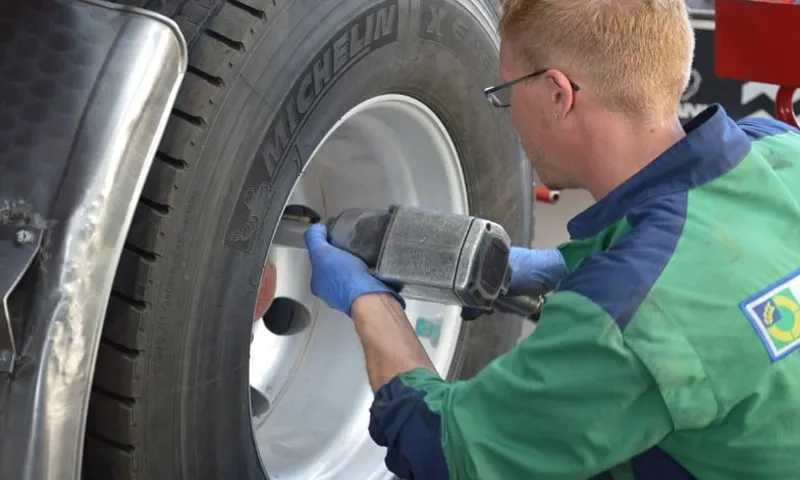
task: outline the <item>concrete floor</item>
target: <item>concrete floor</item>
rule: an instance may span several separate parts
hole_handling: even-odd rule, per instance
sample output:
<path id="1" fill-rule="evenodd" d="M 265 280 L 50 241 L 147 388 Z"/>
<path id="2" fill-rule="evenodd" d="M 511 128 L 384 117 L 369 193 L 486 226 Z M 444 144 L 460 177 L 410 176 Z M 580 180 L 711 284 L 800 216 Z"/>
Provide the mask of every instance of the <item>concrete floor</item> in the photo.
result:
<path id="1" fill-rule="evenodd" d="M 566 227 L 568 221 L 593 203 L 593 198 L 585 191 L 579 190 L 561 192 L 560 201 L 554 205 L 540 203 L 536 204 L 535 236 L 533 246 L 537 248 L 553 248 L 569 239 Z M 531 333 L 533 329 L 533 323 L 526 322 L 523 329 L 521 340 Z"/>

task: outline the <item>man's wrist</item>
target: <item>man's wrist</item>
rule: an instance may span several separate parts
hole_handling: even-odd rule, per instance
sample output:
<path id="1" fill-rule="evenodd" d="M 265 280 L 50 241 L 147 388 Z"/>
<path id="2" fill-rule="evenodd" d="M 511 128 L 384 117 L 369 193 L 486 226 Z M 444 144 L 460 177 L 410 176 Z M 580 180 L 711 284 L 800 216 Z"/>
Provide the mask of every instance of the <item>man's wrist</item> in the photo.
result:
<path id="1" fill-rule="evenodd" d="M 435 370 L 408 319 L 401 303 L 392 292 L 383 291 L 362 294 L 351 303 L 351 315 L 357 333 L 364 348 L 371 388 L 375 391 L 399 374 L 418 368 L 426 368 L 432 371 Z"/>
<path id="2" fill-rule="evenodd" d="M 385 308 L 384 300 L 394 304 L 401 310 L 405 308 L 393 293 L 386 291 L 364 293 L 355 298 L 351 305 L 351 317 L 370 317 L 369 312 L 379 309 Z"/>

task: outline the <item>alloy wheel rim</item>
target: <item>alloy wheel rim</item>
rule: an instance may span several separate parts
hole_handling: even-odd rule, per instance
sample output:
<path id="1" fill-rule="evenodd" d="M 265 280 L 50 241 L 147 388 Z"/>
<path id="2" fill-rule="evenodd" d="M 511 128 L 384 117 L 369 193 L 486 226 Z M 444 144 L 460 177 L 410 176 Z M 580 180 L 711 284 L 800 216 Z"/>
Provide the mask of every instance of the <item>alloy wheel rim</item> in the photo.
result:
<path id="1" fill-rule="evenodd" d="M 250 383 L 254 438 L 265 470 L 273 477 L 289 480 L 326 479 L 392 479 L 383 464 L 384 450 L 373 443 L 368 434 L 369 409 L 373 396 L 368 384 L 363 352 L 350 319 L 326 306 L 310 292 L 311 266 L 297 222 L 279 222 L 269 253 L 265 279 L 271 285 L 263 289 L 273 300 L 265 316 L 254 320 L 250 356 Z M 430 108 L 410 96 L 390 94 L 373 97 L 350 110 L 328 131 L 298 179 L 284 211 L 287 217 L 303 210 L 326 218 L 352 207 L 387 208 L 392 202 L 463 214 L 469 213 L 466 184 L 456 148 L 446 128 Z M 436 369 L 446 376 L 453 362 L 461 326 L 460 308 L 408 300 L 406 311 Z"/>

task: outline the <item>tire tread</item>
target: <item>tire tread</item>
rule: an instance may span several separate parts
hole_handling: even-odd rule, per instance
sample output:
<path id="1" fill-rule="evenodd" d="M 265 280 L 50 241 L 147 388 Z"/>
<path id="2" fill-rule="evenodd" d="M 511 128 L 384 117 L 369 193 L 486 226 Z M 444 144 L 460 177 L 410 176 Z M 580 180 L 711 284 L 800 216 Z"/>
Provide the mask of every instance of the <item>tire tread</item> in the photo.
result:
<path id="1" fill-rule="evenodd" d="M 84 459 L 84 477 L 88 479 L 117 480 L 146 480 L 148 467 L 143 442 L 145 431 L 144 379 L 150 377 L 160 382 L 158 367 L 147 364 L 145 356 L 154 354 L 160 346 L 149 343 L 150 332 L 163 326 L 155 308 L 161 279 L 169 275 L 163 260 L 168 254 L 166 243 L 167 234 L 178 220 L 174 212 L 181 207 L 188 181 L 194 170 L 214 165 L 200 165 L 200 158 L 209 130 L 256 43 L 284 3 L 273 0 L 116 0 L 117 3 L 146 8 L 172 18 L 181 30 L 189 48 L 189 65 L 136 209 L 114 282 L 99 349 L 90 401 Z M 481 188 L 499 188 L 499 182 Z M 165 358 L 172 352 L 157 352 Z M 487 328 L 485 338 L 494 333 Z M 148 449 L 157 450 L 157 446 L 150 445 Z"/>
<path id="2" fill-rule="evenodd" d="M 165 253 L 165 237 L 189 170 L 196 167 L 210 125 L 243 63 L 245 56 L 266 26 L 269 11 L 278 5 L 271 0 L 117 0 L 122 4 L 150 9 L 173 19 L 182 31 L 189 47 L 189 65 L 134 215 L 128 238 L 121 257 L 108 308 L 98 356 L 90 402 L 84 461 L 89 478 L 112 478 L 116 480 L 136 480 L 144 477 L 138 453 L 142 424 L 136 420 L 140 417 L 147 331 L 155 320 L 151 307 L 162 257 Z"/>

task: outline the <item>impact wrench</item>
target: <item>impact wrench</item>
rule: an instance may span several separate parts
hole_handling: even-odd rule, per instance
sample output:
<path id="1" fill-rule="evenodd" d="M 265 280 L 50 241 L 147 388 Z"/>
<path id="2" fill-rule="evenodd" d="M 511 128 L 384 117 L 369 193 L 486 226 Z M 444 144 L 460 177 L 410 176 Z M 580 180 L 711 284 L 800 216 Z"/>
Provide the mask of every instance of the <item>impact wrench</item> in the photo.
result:
<path id="1" fill-rule="evenodd" d="M 496 311 L 520 315 L 529 320 L 537 321 L 544 299 L 543 294 L 507 297 L 512 271 L 508 261 L 511 244 L 508 234 L 499 224 L 472 216 L 438 212 L 416 207 L 393 205 L 387 210 L 349 209 L 325 221 L 329 243 L 359 258 L 365 262 L 374 276 L 394 289 L 405 298 L 476 309 L 486 312 Z M 284 221 L 301 221 L 284 216 Z"/>

